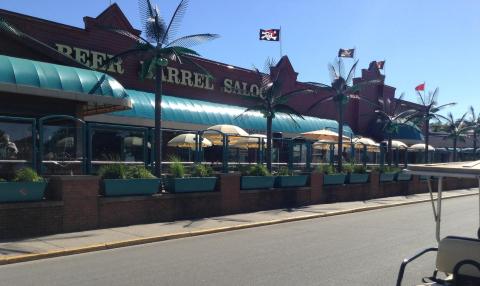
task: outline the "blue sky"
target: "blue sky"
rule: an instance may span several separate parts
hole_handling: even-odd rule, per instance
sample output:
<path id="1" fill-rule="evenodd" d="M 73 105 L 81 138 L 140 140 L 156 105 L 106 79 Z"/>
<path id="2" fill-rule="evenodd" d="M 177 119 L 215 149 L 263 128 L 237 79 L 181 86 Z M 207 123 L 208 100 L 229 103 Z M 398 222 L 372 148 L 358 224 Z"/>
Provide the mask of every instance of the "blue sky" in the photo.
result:
<path id="1" fill-rule="evenodd" d="M 447 0 L 408 0 L 396 1 L 374 0 L 346 0 L 342 1 L 328 0 L 317 1 L 311 0 L 282 1 L 278 0 L 248 0 L 236 1 L 214 0 L 191 0 L 179 35 L 208 32 L 220 34 L 221 38 L 196 48 L 204 57 L 243 67 L 262 66 L 267 57 L 279 58 L 279 45 L 274 42 L 258 41 L 258 28 L 269 28 L 282 27 L 283 51 L 290 59 L 301 81 L 329 82 L 327 64 L 333 60 L 339 48 L 355 47 L 360 67 L 366 68 L 371 60 L 385 60 L 386 83 L 397 88 L 397 95 L 404 91 L 408 100 L 417 101 L 414 89 L 416 85 L 425 81 L 427 90 L 433 90 L 437 85 L 440 89 L 439 103 L 458 102 L 457 106 L 448 110 L 460 117 L 471 104 L 480 112 L 476 85 L 480 46 L 479 32 L 480 28 L 480 1 L 470 0 L 451 1 Z M 96 16 L 110 4 L 109 0 L 60 1 L 56 0 L 5 0 L 0 2 L 0 8 L 27 14 L 83 28 L 83 16 Z M 118 4 L 135 27 L 140 27 L 137 0 L 117 0 Z M 170 17 L 179 1 L 170 0 L 156 0 L 165 19 Z"/>

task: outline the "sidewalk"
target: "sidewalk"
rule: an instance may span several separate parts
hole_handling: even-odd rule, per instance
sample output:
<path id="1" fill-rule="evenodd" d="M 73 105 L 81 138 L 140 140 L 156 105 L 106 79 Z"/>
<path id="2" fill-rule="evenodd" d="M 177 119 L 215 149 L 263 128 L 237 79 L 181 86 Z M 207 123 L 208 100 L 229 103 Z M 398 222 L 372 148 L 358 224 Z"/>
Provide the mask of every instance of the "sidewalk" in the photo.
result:
<path id="1" fill-rule="evenodd" d="M 60 256 L 115 248 L 180 238 L 220 232 L 281 223 L 329 216 L 356 212 L 416 203 L 429 200 L 429 193 L 412 195 L 407 197 L 401 196 L 377 199 L 366 201 L 348 202 L 329 204 L 312 205 L 293 209 L 281 209 L 200 219 L 169 222 L 103 229 L 71 233 L 52 235 L 34 238 L 11 241 L 0 241 L 0 265 Z M 446 198 L 474 195 L 478 194 L 478 188 L 460 190 L 446 191 L 442 195 Z"/>

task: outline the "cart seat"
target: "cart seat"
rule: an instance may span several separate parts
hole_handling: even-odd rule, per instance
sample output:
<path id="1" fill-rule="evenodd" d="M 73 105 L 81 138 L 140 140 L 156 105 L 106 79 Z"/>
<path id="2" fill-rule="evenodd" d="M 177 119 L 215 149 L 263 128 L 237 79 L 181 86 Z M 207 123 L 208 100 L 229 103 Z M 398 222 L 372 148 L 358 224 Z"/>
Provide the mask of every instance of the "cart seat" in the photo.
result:
<path id="1" fill-rule="evenodd" d="M 436 267 L 439 272 L 451 274 L 455 273 L 455 267 L 458 265 L 458 274 L 472 277 L 480 279 L 480 270 L 470 263 L 466 263 L 471 260 L 480 264 L 480 240 L 471 238 L 448 236 L 440 241 L 436 261 Z M 465 262 L 463 266 L 457 264 Z"/>

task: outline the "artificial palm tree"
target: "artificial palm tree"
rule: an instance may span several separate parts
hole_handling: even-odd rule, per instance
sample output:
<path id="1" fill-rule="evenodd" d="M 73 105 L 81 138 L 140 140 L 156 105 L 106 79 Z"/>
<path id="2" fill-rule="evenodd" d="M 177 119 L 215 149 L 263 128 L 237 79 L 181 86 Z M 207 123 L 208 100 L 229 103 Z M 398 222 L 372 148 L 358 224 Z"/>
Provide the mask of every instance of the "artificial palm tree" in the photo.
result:
<path id="1" fill-rule="evenodd" d="M 403 92 L 398 98 L 393 98 L 392 101 L 389 97 L 385 100 L 382 98 L 379 99 L 379 108 L 375 110 L 375 114 L 376 113 L 381 124 L 383 133 L 387 135 L 387 162 L 390 167 L 392 160 L 392 139 L 393 135 L 397 133 L 400 126 L 406 124 L 412 120 L 417 111 L 413 109 L 401 110 L 402 105 L 403 107 L 402 101 L 405 95 Z"/>
<path id="2" fill-rule="evenodd" d="M 130 49 L 120 53 L 111 58 L 109 62 L 114 60 L 132 55 L 139 55 L 146 58 L 142 67 L 140 76 L 143 78 L 152 73 L 155 78 L 155 132 L 154 136 L 155 144 L 155 176 L 161 176 L 162 171 L 161 167 L 162 157 L 162 134 L 161 130 L 162 126 L 161 120 L 162 116 L 161 110 L 162 94 L 162 74 L 163 70 L 168 64 L 169 60 L 193 64 L 204 72 L 206 76 L 210 76 L 204 69 L 189 58 L 188 56 L 199 56 L 199 53 L 189 48 L 201 43 L 215 39 L 218 35 L 209 33 L 189 35 L 174 39 L 188 5 L 188 0 L 182 0 L 177 7 L 172 17 L 167 25 L 158 8 L 154 6 L 150 0 L 139 0 L 143 36 L 134 35 L 128 31 L 117 29 L 114 27 L 107 27 L 105 28 L 136 40 L 136 46 Z"/>
<path id="3" fill-rule="evenodd" d="M 463 114 L 461 118 L 457 120 L 453 117 L 452 113 L 449 113 L 446 118 L 446 131 L 448 134 L 446 138 L 452 139 L 453 143 L 453 151 L 454 149 L 453 157 L 453 161 L 456 161 L 457 149 L 457 144 L 458 140 L 465 141 L 467 134 L 472 128 L 466 120 L 467 113 Z"/>
<path id="4" fill-rule="evenodd" d="M 329 85 L 312 82 L 309 83 L 318 87 L 319 89 L 328 91 L 331 95 L 316 101 L 309 109 L 309 111 L 319 106 L 323 103 L 329 101 L 333 101 L 337 107 L 338 115 L 338 148 L 339 152 L 342 152 L 343 142 L 344 111 L 351 97 L 352 98 L 356 98 L 367 102 L 376 106 L 376 104 L 360 96 L 359 93 L 362 87 L 379 83 L 382 81 L 376 80 L 371 80 L 354 83 L 353 79 L 358 60 L 354 63 L 349 72 L 345 75 L 343 62 L 341 58 L 339 57 L 334 64 L 329 64 L 328 68 L 329 68 L 331 80 L 331 84 Z M 342 159 L 339 157 L 337 168 L 338 173 L 342 171 Z"/>
<path id="5" fill-rule="evenodd" d="M 428 92 L 428 96 L 424 91 L 423 94 L 417 90 L 417 94 L 419 98 L 419 102 L 422 107 L 421 110 L 417 111 L 416 117 L 423 120 L 425 132 L 425 163 L 428 163 L 428 150 L 430 130 L 430 122 L 433 118 L 439 121 L 442 119 L 449 120 L 445 117 L 438 113 L 447 107 L 455 105 L 453 102 L 441 105 L 438 105 L 438 95 L 439 91 L 438 87 L 432 92 Z"/>
<path id="6" fill-rule="evenodd" d="M 300 113 L 286 103 L 289 101 L 287 100 L 294 96 L 306 93 L 313 92 L 313 91 L 307 88 L 296 89 L 292 91 L 284 92 L 282 87 L 284 83 L 282 76 L 282 69 L 274 71 L 275 64 L 272 59 L 268 59 L 265 64 L 264 72 L 260 72 L 257 68 L 255 70 L 259 78 L 261 78 L 261 94 L 259 103 L 246 109 L 240 116 L 244 116 L 250 111 L 257 111 L 263 114 L 266 119 L 267 134 L 266 160 L 268 169 L 271 173 L 272 167 L 272 128 L 273 120 L 277 114 L 282 113 L 287 115 L 291 118 L 293 123 L 298 125 L 294 117 L 304 119 Z"/>
<path id="7" fill-rule="evenodd" d="M 477 143 L 477 139 L 478 131 L 480 131 L 480 114 L 477 114 L 475 111 L 473 106 L 470 106 L 469 110 L 470 118 L 470 119 L 468 123 L 471 128 L 473 137 L 473 153 L 475 157 L 476 155 Z"/>

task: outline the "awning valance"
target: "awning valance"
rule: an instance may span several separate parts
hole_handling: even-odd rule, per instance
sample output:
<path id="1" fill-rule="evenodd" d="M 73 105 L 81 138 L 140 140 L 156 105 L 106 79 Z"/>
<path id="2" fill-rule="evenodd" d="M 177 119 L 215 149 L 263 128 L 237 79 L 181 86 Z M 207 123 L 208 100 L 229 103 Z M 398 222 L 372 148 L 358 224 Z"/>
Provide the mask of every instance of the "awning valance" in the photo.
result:
<path id="1" fill-rule="evenodd" d="M 110 76 L 103 73 L 90 70 L 12 57 L 0 55 L 0 92 L 5 92 L 17 94 L 24 94 L 77 101 L 86 103 L 85 108 L 85 114 L 93 114 L 117 110 L 124 110 L 131 107 L 131 103 L 125 90 L 119 82 Z"/>

